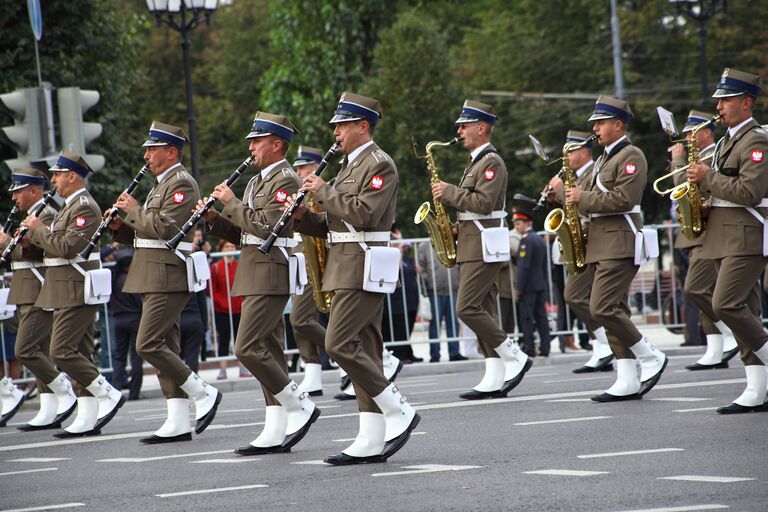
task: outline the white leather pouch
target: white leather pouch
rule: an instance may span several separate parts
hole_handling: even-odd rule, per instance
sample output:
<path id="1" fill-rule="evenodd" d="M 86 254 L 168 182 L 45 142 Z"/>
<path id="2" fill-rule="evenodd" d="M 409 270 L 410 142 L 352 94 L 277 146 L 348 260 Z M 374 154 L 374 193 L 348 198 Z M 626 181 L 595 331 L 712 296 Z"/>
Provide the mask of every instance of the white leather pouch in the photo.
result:
<path id="1" fill-rule="evenodd" d="M 88 305 L 104 304 L 109 302 L 112 289 L 112 276 L 109 269 L 96 269 L 87 271 L 84 273 L 84 302 Z"/>
<path id="2" fill-rule="evenodd" d="M 643 228 L 635 232 L 635 248 L 634 265 L 645 265 L 651 263 L 653 259 L 658 258 L 659 254 L 659 247 L 658 234 L 655 229 Z"/>
<path id="3" fill-rule="evenodd" d="M 305 287 L 308 281 L 305 259 L 305 255 L 301 253 L 297 253 L 290 256 L 289 261 L 289 293 L 297 295 L 303 295 Z"/>
<path id="4" fill-rule="evenodd" d="M 483 249 L 483 261 L 489 263 L 510 261 L 509 229 L 505 227 L 496 227 L 492 228 L 485 228 L 481 233 L 481 238 Z"/>
<path id="5" fill-rule="evenodd" d="M 187 274 L 188 286 L 188 290 L 195 293 L 206 289 L 208 280 L 210 279 L 210 270 L 206 253 L 202 251 L 197 251 L 186 257 Z"/>
<path id="6" fill-rule="evenodd" d="M 0 320 L 5 320 L 11 318 L 16 310 L 16 305 L 6 303 L 10 292 L 10 288 L 2 288 L 0 291 Z"/>
<path id="7" fill-rule="evenodd" d="M 365 253 L 364 277 L 363 284 L 363 290 L 374 293 L 392 293 L 396 287 L 399 275 L 401 254 L 400 249 L 391 247 L 371 247 L 369 246 Z"/>

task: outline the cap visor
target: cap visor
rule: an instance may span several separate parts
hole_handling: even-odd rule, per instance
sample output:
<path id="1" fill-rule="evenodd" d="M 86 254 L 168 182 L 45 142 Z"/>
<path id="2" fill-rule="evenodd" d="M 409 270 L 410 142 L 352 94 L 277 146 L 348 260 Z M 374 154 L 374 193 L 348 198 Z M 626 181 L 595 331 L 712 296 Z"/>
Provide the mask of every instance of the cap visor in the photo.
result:
<path id="1" fill-rule="evenodd" d="M 298 159 L 292 164 L 294 167 L 299 166 L 306 165 L 314 163 L 317 163 L 313 160 L 305 159 Z"/>
<path id="2" fill-rule="evenodd" d="M 358 116 L 353 116 L 342 114 L 335 114 L 329 122 L 329 124 L 334 124 L 338 123 L 356 121 L 363 120 L 363 118 Z"/>
<path id="3" fill-rule="evenodd" d="M 608 119 L 614 118 L 615 116 L 602 113 L 594 113 L 589 117 L 588 122 L 599 120 Z"/>
<path id="4" fill-rule="evenodd" d="M 245 137 L 245 141 L 246 140 L 263 137 L 268 136 L 274 134 L 267 132 L 260 132 L 252 131 Z"/>
<path id="5" fill-rule="evenodd" d="M 714 98 L 732 97 L 739 96 L 745 94 L 743 91 L 735 91 L 727 89 L 717 89 L 712 96 Z"/>
<path id="6" fill-rule="evenodd" d="M 151 147 L 168 146 L 169 144 L 167 143 L 155 141 L 147 140 L 142 145 L 142 147 Z"/>
<path id="7" fill-rule="evenodd" d="M 477 118 L 474 118 L 470 117 L 460 116 L 455 122 L 455 124 L 462 124 L 469 123 L 478 122 L 481 121 Z"/>
<path id="8" fill-rule="evenodd" d="M 11 187 L 7 190 L 10 192 L 16 191 L 26 187 L 30 185 L 28 182 L 27 184 L 11 185 Z"/>

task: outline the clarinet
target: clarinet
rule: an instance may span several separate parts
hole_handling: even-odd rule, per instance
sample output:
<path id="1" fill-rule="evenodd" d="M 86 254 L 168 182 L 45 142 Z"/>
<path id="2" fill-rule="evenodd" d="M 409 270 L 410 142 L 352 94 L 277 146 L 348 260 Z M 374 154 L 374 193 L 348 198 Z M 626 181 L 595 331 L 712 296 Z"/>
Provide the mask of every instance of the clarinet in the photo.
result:
<path id="1" fill-rule="evenodd" d="M 28 231 L 27 226 L 22 226 L 16 235 L 5 249 L 0 257 L 0 267 L 5 266 L 10 260 L 11 254 L 21 241 Z M 39 217 L 43 211 L 51 202 L 57 190 L 53 189 L 47 193 L 42 202 L 35 210 L 32 214 L 35 217 Z"/>
<path id="2" fill-rule="evenodd" d="M 287 222 L 292 216 L 297 208 L 301 205 L 307 194 L 306 192 L 299 192 L 290 208 L 286 209 L 278 221 L 272 229 L 267 239 L 262 245 L 257 249 L 264 254 L 268 254 L 275 242 L 280 232 L 285 226 Z M 325 169 L 331 159 L 333 159 L 340 150 L 340 146 L 337 141 L 331 147 L 324 156 L 316 169 L 313 173 L 316 176 L 320 176 Z"/>
<path id="3" fill-rule="evenodd" d="M 87 260 L 95 247 L 105 229 L 106 229 L 108 225 L 118 214 L 118 209 L 113 207 L 112 207 L 104 218 L 84 249 L 78 255 L 85 260 Z M 130 195 L 138 186 L 143 177 L 144 177 L 149 169 L 149 164 L 145 164 L 141 169 L 126 189 L 124 192 Z"/>
<path id="4" fill-rule="evenodd" d="M 176 235 L 170 240 L 165 242 L 166 246 L 174 252 L 180 243 L 214 204 L 217 199 L 209 197 L 208 201 L 204 205 L 200 210 L 196 211 L 182 227 Z M 239 179 L 241 175 L 253 162 L 253 157 L 251 156 L 241 163 L 238 167 L 226 181 L 225 183 L 229 188 Z"/>
<path id="5" fill-rule="evenodd" d="M 17 222 L 16 221 L 15 216 L 19 211 L 18 205 L 14 205 L 12 209 L 8 215 L 7 219 L 2 229 L 2 233 L 9 233 Z"/>

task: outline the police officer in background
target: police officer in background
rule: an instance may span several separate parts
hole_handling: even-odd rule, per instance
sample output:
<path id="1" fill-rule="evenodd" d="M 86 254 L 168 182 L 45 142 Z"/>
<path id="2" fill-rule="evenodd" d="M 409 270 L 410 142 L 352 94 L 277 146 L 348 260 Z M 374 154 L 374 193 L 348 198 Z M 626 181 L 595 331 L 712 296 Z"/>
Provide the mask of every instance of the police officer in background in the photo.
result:
<path id="1" fill-rule="evenodd" d="M 125 400 L 120 391 L 112 387 L 91 361 L 97 306 L 85 304 L 84 293 L 85 272 L 100 267 L 98 246 L 88 261 L 84 261 L 78 255 L 86 246 L 101 221 L 101 210 L 86 188 L 86 179 L 92 171 L 82 156 L 63 150 L 52 169 L 51 181 L 59 195 L 65 198 L 65 204 L 55 216 L 49 228 L 40 218 L 30 215 L 21 223 L 29 229 L 31 242 L 44 251 L 44 263 L 46 267 L 46 279 L 34 306 L 53 310 L 50 346 L 52 359 L 58 367 L 80 384 L 77 395 L 77 414 L 73 423 L 53 437 L 64 438 L 98 435 L 101 428 L 112 419 Z"/>
<path id="2" fill-rule="evenodd" d="M 752 116 L 756 100 L 761 93 L 760 76 L 732 69 L 726 68 L 720 79 L 713 97 L 717 99 L 717 109 L 727 133 L 717 144 L 711 166 L 703 162 L 688 169 L 687 178 L 700 184 L 702 190 L 711 195 L 707 231 L 700 257 L 714 261 L 717 269 L 717 279 L 712 298 L 712 310 L 708 311 L 705 301 L 697 302 L 702 311 L 722 320 L 733 332 L 739 345 L 747 379 L 746 389 L 732 404 L 718 409 L 719 414 L 732 414 L 768 410 L 765 403 L 768 386 L 768 377 L 765 366 L 768 362 L 768 333 L 762 328 L 760 304 L 752 291 L 766 264 L 768 253 L 768 237 L 765 230 L 768 198 L 768 134 Z"/>
<path id="3" fill-rule="evenodd" d="M 469 400 L 502 397 L 520 383 L 533 362 L 498 325 L 496 314 L 497 279 L 503 262 L 485 263 L 482 230 L 504 226 L 507 171 L 504 161 L 490 142 L 494 124 L 497 119 L 496 111 L 489 105 L 467 99 L 456 122 L 458 135 L 464 146 L 470 153 L 470 162 L 458 186 L 441 181 L 432 185 L 433 198 L 459 210 L 458 219 L 457 259 L 460 271 L 457 310 L 458 317 L 477 334 L 479 349 L 485 357 L 485 376 L 472 390 L 459 394 L 460 398 Z"/>
<path id="4" fill-rule="evenodd" d="M 701 235 L 693 240 L 686 238 L 681 231 L 677 233 L 674 244 L 676 250 L 680 250 L 687 255 L 687 272 L 684 278 L 684 291 L 692 306 L 706 336 L 706 351 L 703 357 L 694 363 L 685 367 L 690 370 L 701 370 L 728 367 L 728 361 L 738 353 L 737 343 L 732 333 L 725 323 L 710 316 L 712 296 L 717 278 L 717 270 L 714 260 L 701 258 L 701 251 L 707 231 L 706 228 Z M 700 159 L 709 162 L 715 147 L 714 135 L 715 123 L 711 122 L 697 132 L 697 147 Z M 691 136 L 694 128 L 713 119 L 713 114 L 691 110 L 682 131 L 689 143 L 692 143 Z M 677 143 L 670 148 L 673 169 L 680 168 L 687 164 L 687 150 L 683 144 Z M 688 180 L 684 172 L 674 175 L 674 185 L 679 185 Z M 697 302 L 704 302 L 708 305 L 706 310 L 698 311 Z M 699 330 L 698 321 L 688 325 L 689 333 L 691 329 Z M 756 281 L 753 292 L 757 298 L 760 290 Z M 703 191 L 702 200 L 709 202 L 709 194 Z M 687 311 L 690 306 L 686 302 L 686 324 L 688 315 Z"/>
<path id="5" fill-rule="evenodd" d="M 11 269 L 13 274 L 7 303 L 17 305 L 19 320 L 15 349 L 16 358 L 33 373 L 40 396 L 40 407 L 38 413 L 27 424 L 18 426 L 18 430 L 27 431 L 60 428 L 62 422 L 75 411 L 77 400 L 67 377 L 56 369 L 50 355 L 50 345 L 52 313 L 35 305 L 44 281 L 43 251 L 30 243 L 27 235 L 12 253 Z M 32 213 L 44 202 L 43 194 L 46 178 L 43 173 L 35 169 L 15 169 L 12 176 L 12 184 L 9 190 L 20 211 Z M 44 226 L 51 226 L 56 211 L 48 206 L 38 215 Z M 12 237 L 3 232 L 0 236 L 0 246 L 6 247 Z M 4 415 L 0 423 L 9 420 L 11 415 Z M 17 403 L 21 404 L 24 399 L 20 398 Z M 24 393 L 17 391 L 22 397 Z"/>
<path id="6" fill-rule="evenodd" d="M 298 191 L 301 181 L 285 158 L 291 140 L 299 131 L 286 116 L 257 112 L 247 138 L 254 165 L 261 170 L 248 182 L 241 201 L 224 182 L 217 185 L 211 196 L 225 205 L 220 213 L 211 208 L 205 216 L 213 235 L 241 245 L 242 250 L 231 294 L 244 297 L 241 312 L 241 321 L 235 343 L 235 355 L 261 383 L 266 405 L 264 428 L 258 437 L 250 443 L 234 450 L 239 455 L 253 455 L 288 452 L 302 439 L 321 412 L 290 378 L 284 352 L 284 333 L 283 312 L 289 298 L 289 248 L 295 246 L 292 220 L 287 222 L 268 254 L 263 254 L 259 249 L 281 217 L 281 209 L 291 195 Z"/>
<path id="7" fill-rule="evenodd" d="M 142 312 L 136 342 L 136 350 L 140 357 L 156 368 L 161 388 L 166 399 L 167 417 L 163 425 L 153 434 L 139 439 L 142 444 L 155 444 L 191 440 L 191 428 L 189 420 L 189 398 L 195 403 L 196 434 L 201 434 L 213 419 L 222 396 L 214 387 L 207 384 L 183 362 L 180 356 L 180 315 L 190 297 L 185 256 L 192 251 L 193 232 L 189 232 L 175 252 L 167 248 L 165 241 L 173 238 L 184 224 L 200 196 L 197 184 L 181 163 L 183 148 L 188 139 L 181 128 L 156 121 L 152 123 L 147 140 L 143 144 L 145 151 L 144 157 L 155 182 L 142 207 L 132 195 L 122 192 L 114 206 L 126 213 L 124 219 L 117 217 L 110 223 L 116 241 L 133 244 L 135 250 L 123 292 L 142 294 Z"/>
<path id="8" fill-rule="evenodd" d="M 590 316 L 600 325 L 605 327 L 611 348 L 617 360 L 617 380 L 605 393 L 592 397 L 593 401 L 606 402 L 639 399 L 657 383 L 668 362 L 665 355 L 650 344 L 631 321 L 627 297 L 630 285 L 639 268 L 635 262 L 637 233 L 642 227 L 640 205 L 647 178 L 647 163 L 641 150 L 631 144 L 626 135 L 627 126 L 632 115 L 629 105 L 622 100 L 600 95 L 589 119 L 593 123 L 593 130 L 605 151 L 595 163 L 593 187 L 588 191 L 578 185 L 565 190 L 565 201 L 577 204 L 581 214 L 590 214 L 589 241 L 586 248 L 586 262 L 594 274 L 589 304 Z M 641 375 L 637 375 L 636 358 L 640 361 Z"/>
<path id="9" fill-rule="evenodd" d="M 363 287 L 366 247 L 388 245 L 394 217 L 399 179 L 396 167 L 390 156 L 380 149 L 373 140 L 373 130 L 382 116 L 378 100 L 344 91 L 331 120 L 336 140 L 346 157 L 333 187 L 313 174 L 305 177 L 301 191 L 314 192 L 315 205 L 326 211 L 322 214 L 309 211 L 304 204 L 296 210 L 297 230 L 305 235 L 328 236 L 330 247 L 327 266 L 323 279 L 323 291 L 334 291 L 325 343 L 326 351 L 350 376 L 355 388 L 359 410 L 360 429 L 353 443 L 339 454 L 327 457 L 324 462 L 335 465 L 384 462 L 404 446 L 420 418 L 395 385 L 389 382 L 382 371 L 383 340 L 381 330 L 385 294 L 364 291 Z"/>

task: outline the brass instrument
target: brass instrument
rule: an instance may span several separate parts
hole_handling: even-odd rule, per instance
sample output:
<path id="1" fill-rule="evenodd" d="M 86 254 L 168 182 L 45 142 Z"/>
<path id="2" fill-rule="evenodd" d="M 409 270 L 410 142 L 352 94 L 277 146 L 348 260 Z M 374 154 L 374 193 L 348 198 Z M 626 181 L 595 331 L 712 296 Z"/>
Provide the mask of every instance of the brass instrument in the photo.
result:
<path id="1" fill-rule="evenodd" d="M 564 266 L 570 275 L 580 274 L 586 270 L 585 258 L 586 254 L 586 242 L 577 205 L 572 203 L 566 203 L 563 208 L 554 209 L 548 214 L 544 222 L 545 232 L 558 234 L 558 240 Z M 571 151 L 582 148 L 595 139 L 595 134 L 582 142 L 569 142 L 563 145 L 562 170 L 563 180 L 565 188 L 573 188 L 575 184 L 575 173 L 570 167 L 568 155 Z"/>
<path id="2" fill-rule="evenodd" d="M 427 200 L 418 209 L 414 216 L 414 223 L 418 225 L 424 222 L 437 258 L 445 268 L 453 267 L 456 263 L 456 244 L 453 232 L 453 225 L 444 207 L 440 201 L 434 201 L 434 209 Z M 447 142 L 431 141 L 427 143 L 425 157 L 430 177 L 430 183 L 434 185 L 440 181 L 438 170 L 433 154 L 433 148 L 440 146 L 449 146 L 457 143 L 463 139 L 456 137 Z"/>
<path id="3" fill-rule="evenodd" d="M 327 257 L 327 247 L 325 239 L 318 237 L 310 236 L 301 234 L 304 247 L 305 262 L 308 274 L 308 278 L 313 288 L 313 298 L 318 310 L 324 314 L 329 314 L 331 307 L 334 292 L 322 292 L 322 279 L 326 267 Z M 317 212 L 321 211 L 314 203 L 314 194 L 310 192 L 307 196 L 307 201 L 306 206 L 311 211 Z"/>
<path id="4" fill-rule="evenodd" d="M 688 180 L 686 182 L 669 190 L 671 199 L 676 201 L 675 212 L 682 233 L 688 240 L 694 240 L 699 237 L 704 230 L 702 211 L 703 202 L 698 184 Z M 720 115 L 715 115 L 711 120 L 703 122 L 693 128 L 688 147 L 688 164 L 683 168 L 687 169 L 701 162 L 697 140 L 698 132 L 706 127 L 711 123 L 717 123 L 720 119 Z M 656 181 L 653 187 L 656 191 Z"/>
<path id="5" fill-rule="evenodd" d="M 660 195 L 665 195 L 669 194 L 679 186 L 673 186 L 667 189 L 660 190 L 660 183 L 665 180 L 670 178 L 680 173 L 687 171 L 690 166 L 687 164 L 683 166 L 673 170 L 656 179 L 653 183 L 653 187 L 654 191 Z M 704 157 L 700 158 L 700 162 L 701 161 L 709 160 L 715 155 L 711 154 Z"/>

